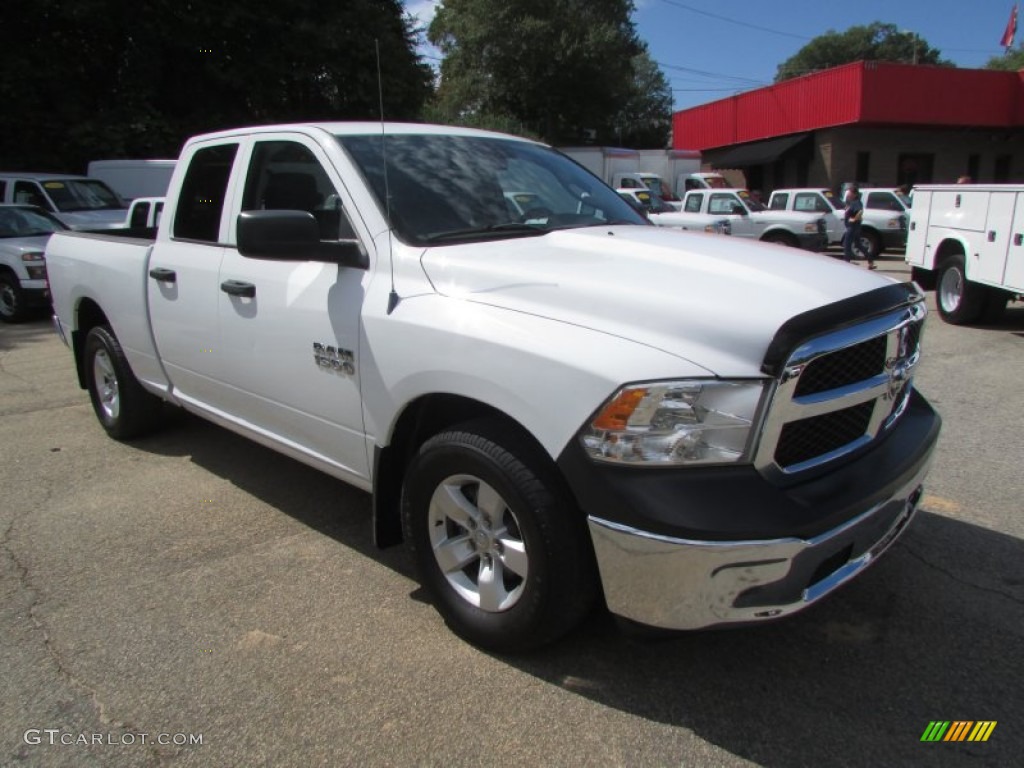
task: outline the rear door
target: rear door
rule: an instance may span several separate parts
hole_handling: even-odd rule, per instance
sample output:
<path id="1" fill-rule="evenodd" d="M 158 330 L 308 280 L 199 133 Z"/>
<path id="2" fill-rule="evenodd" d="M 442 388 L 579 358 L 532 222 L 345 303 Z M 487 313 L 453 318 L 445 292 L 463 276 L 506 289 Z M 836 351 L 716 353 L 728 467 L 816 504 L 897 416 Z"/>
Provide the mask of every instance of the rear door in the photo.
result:
<path id="1" fill-rule="evenodd" d="M 219 314 L 221 333 L 221 359 L 226 369 L 226 385 L 235 393 L 233 414 L 250 427 L 352 479 L 370 477 L 360 396 L 360 318 L 364 295 L 372 272 L 322 261 L 281 261 L 243 257 L 234 245 L 227 248 L 220 271 Z M 298 210 L 311 212 L 321 227 L 321 240 L 360 239 L 351 223 L 352 200 L 331 160 L 316 141 L 299 134 L 261 134 L 246 151 L 246 176 L 239 179 L 235 212 L 257 210 Z"/>
<path id="2" fill-rule="evenodd" d="M 224 369 L 219 334 L 218 307 L 220 296 L 218 278 L 224 251 L 225 218 L 233 166 L 240 144 L 236 140 L 201 144 L 187 160 L 188 165 L 169 227 L 161 231 L 147 269 L 146 279 L 153 333 L 159 355 L 176 394 L 180 399 L 206 409 L 225 410 L 231 405 L 220 379 Z"/>

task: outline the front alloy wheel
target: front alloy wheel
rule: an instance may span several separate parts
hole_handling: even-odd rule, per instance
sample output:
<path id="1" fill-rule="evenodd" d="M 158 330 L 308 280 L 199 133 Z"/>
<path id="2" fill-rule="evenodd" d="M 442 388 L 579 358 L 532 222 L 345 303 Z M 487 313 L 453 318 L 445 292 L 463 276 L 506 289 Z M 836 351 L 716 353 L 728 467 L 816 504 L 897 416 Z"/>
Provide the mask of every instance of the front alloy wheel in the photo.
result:
<path id="1" fill-rule="evenodd" d="M 479 478 L 469 475 L 454 475 L 441 482 L 430 501 L 428 520 L 433 555 L 448 584 L 468 603 L 485 611 L 498 612 L 512 608 L 521 598 L 529 571 L 529 559 L 516 516 L 495 489 Z"/>
<path id="2" fill-rule="evenodd" d="M 550 458 L 516 426 L 496 418 L 475 420 L 434 435 L 419 448 L 406 469 L 401 502 L 404 537 L 411 550 L 422 583 L 449 627 L 463 638 L 486 649 L 504 652 L 524 651 L 551 641 L 573 628 L 589 611 L 598 593 L 599 582 L 584 516 L 580 513 Z"/>

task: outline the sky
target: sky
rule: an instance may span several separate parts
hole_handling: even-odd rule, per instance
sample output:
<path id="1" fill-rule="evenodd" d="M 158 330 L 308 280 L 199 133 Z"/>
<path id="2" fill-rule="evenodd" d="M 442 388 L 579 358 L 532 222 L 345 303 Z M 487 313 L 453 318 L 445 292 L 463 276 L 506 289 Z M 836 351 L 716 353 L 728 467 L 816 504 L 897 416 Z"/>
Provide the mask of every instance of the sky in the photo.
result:
<path id="1" fill-rule="evenodd" d="M 815 37 L 830 30 L 841 31 L 876 21 L 895 24 L 900 30 L 916 33 L 959 67 L 980 68 L 992 57 L 1004 53 L 999 44 L 1015 3 L 1010 0 L 794 0 L 724 3 L 718 0 L 635 0 L 634 22 L 638 33 L 670 82 L 677 111 L 772 83 L 778 65 Z M 407 9 L 426 25 L 440 0 L 402 0 Z M 436 66 L 439 53 L 426 44 L 420 50 Z M 1019 28 L 1016 43 L 1024 39 L 1024 28 Z"/>

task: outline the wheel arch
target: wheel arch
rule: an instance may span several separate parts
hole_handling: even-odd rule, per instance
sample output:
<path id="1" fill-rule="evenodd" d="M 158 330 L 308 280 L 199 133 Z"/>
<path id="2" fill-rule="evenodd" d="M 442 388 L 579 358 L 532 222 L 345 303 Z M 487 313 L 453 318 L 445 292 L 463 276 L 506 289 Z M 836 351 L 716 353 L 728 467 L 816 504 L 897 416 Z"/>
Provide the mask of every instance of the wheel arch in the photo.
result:
<path id="1" fill-rule="evenodd" d="M 432 393 L 422 395 L 407 403 L 393 423 L 387 444 L 375 446 L 373 460 L 373 494 L 372 509 L 374 542 L 378 547 L 385 548 L 403 542 L 400 505 L 403 480 L 406 468 L 420 446 L 430 438 L 457 424 L 479 419 L 490 419 L 502 423 L 536 448 L 538 454 L 550 458 L 548 453 L 530 431 L 516 419 L 496 407 L 467 396 L 447 393 Z M 553 458 L 550 467 L 557 472 Z"/>
<path id="2" fill-rule="evenodd" d="M 71 334 L 71 340 L 77 374 L 80 388 L 86 389 L 86 380 L 84 366 L 84 353 L 86 337 L 92 328 L 103 325 L 109 325 L 108 319 L 98 303 L 87 297 L 79 300 L 75 313 L 75 327 Z"/>

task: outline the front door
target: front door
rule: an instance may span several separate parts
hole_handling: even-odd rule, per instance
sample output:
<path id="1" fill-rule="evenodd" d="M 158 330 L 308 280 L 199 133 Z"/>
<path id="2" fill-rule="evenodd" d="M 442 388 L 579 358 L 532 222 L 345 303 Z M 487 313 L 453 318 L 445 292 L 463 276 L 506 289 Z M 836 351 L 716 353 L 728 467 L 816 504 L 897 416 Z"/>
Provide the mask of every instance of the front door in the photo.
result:
<path id="1" fill-rule="evenodd" d="M 227 383 L 237 394 L 233 413 L 248 426 L 350 480 L 368 480 L 369 471 L 360 395 L 360 313 L 369 272 L 322 261 L 279 261 L 243 257 L 235 247 L 228 247 L 220 269 L 219 318 L 222 362 Z M 235 211 L 266 210 L 298 210 L 311 212 L 321 227 L 321 240 L 355 239 L 346 211 L 352 204 L 329 160 L 317 143 L 302 137 L 267 134 L 251 144 L 245 179 Z"/>

